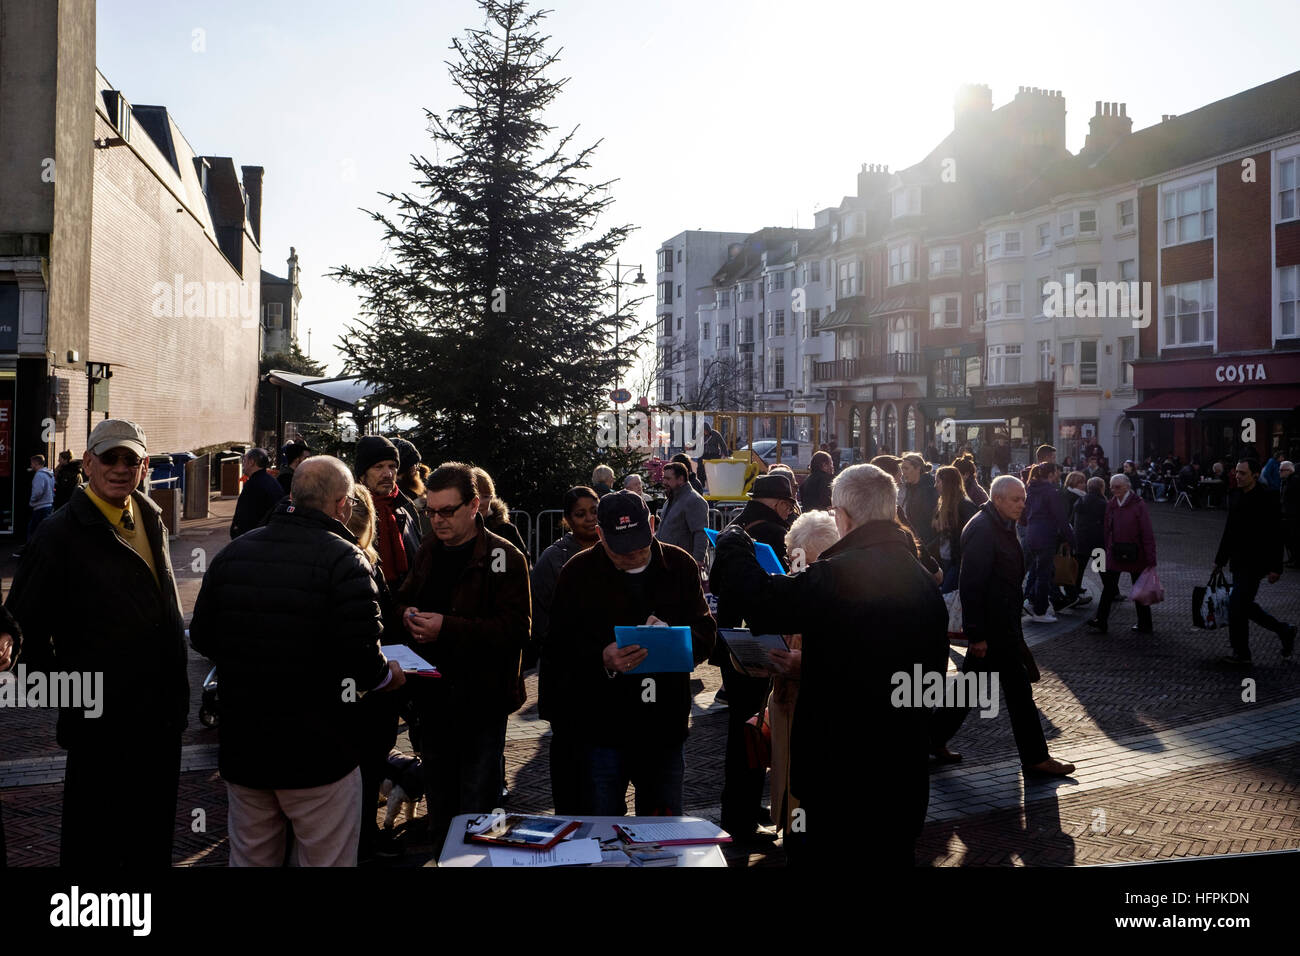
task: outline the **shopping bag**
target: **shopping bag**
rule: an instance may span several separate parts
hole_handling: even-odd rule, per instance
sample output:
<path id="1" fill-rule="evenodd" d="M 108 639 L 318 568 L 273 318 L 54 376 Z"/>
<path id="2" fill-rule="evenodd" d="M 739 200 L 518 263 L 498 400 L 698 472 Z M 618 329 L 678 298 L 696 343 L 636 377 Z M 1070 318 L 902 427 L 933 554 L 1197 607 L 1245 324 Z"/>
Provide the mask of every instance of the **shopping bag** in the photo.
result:
<path id="1" fill-rule="evenodd" d="M 962 608 L 959 590 L 954 590 L 942 595 L 948 610 L 948 635 L 950 640 L 963 637 L 963 625 Z"/>
<path id="2" fill-rule="evenodd" d="M 1228 618 L 1227 609 L 1230 587 L 1222 571 L 1214 571 L 1205 586 L 1198 586 L 1193 588 L 1193 627 L 1205 629 L 1215 629 L 1220 626 L 1226 626 Z"/>
<path id="3" fill-rule="evenodd" d="M 1078 561 L 1071 553 L 1068 544 L 1062 544 L 1054 559 L 1054 572 L 1053 581 L 1054 585 L 1068 586 L 1073 587 L 1078 579 Z"/>
<path id="4" fill-rule="evenodd" d="M 1135 604 L 1152 605 L 1164 601 L 1165 597 L 1163 588 L 1160 583 L 1156 567 L 1153 565 L 1143 570 L 1140 574 L 1132 589 L 1130 596 Z"/>

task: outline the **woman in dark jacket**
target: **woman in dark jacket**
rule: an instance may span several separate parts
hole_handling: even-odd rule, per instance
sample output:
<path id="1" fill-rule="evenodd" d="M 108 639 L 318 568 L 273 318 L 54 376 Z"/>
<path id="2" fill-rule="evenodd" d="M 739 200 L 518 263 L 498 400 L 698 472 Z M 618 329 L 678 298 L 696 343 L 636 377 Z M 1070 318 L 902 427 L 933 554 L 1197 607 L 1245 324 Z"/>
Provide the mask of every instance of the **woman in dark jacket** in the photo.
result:
<path id="1" fill-rule="evenodd" d="M 968 454 L 954 460 L 953 465 L 962 476 L 965 494 L 977 508 L 988 501 L 988 496 L 984 489 L 978 482 L 975 460 Z"/>
<path id="2" fill-rule="evenodd" d="M 495 486 L 490 474 L 480 467 L 473 467 L 477 494 L 480 500 L 479 510 L 488 531 L 504 538 L 512 544 L 529 560 L 529 552 L 519 531 L 509 520 L 509 509 L 505 502 L 495 496 Z"/>
<path id="3" fill-rule="evenodd" d="M 1128 480 L 1122 473 L 1111 477 L 1112 497 L 1106 507 L 1104 527 L 1106 570 L 1102 572 L 1103 589 L 1096 618 L 1086 624 L 1102 634 L 1106 633 L 1110 607 L 1117 595 L 1120 574 L 1127 572 L 1133 584 L 1144 570 L 1157 564 L 1154 534 L 1146 504 L 1132 489 Z M 1151 606 L 1135 602 L 1138 622 L 1132 629 L 1136 633 L 1153 633 Z"/>
<path id="4" fill-rule="evenodd" d="M 531 571 L 532 613 L 532 646 L 525 656 L 524 667 L 531 667 L 547 637 L 556 585 L 561 570 L 571 557 L 599 543 L 597 516 L 599 497 L 593 488 L 577 485 L 565 493 L 562 505 L 566 531 L 561 538 L 546 548 Z M 550 722 L 552 735 L 549 752 L 552 793 L 556 814 L 578 813 L 581 799 L 581 750 L 562 715 L 551 704 L 554 677 L 550 664 L 542 659 L 539 671 L 539 716 Z"/>
<path id="5" fill-rule="evenodd" d="M 831 506 L 831 486 L 833 478 L 833 462 L 828 452 L 818 451 L 812 456 L 809 475 L 799 488 L 799 500 L 803 512 L 815 510 L 828 510 Z"/>
<path id="6" fill-rule="evenodd" d="M 1026 596 L 1031 606 L 1031 620 L 1037 623 L 1050 623 L 1055 621 L 1055 615 L 1050 613 L 1054 588 L 1055 557 L 1058 546 L 1063 539 L 1073 548 L 1075 544 L 1073 531 L 1067 521 L 1065 508 L 1056 479 L 1058 465 L 1050 462 L 1042 462 L 1033 469 L 1026 491 L 1026 505 L 1021 520 L 1025 527 L 1024 545 L 1029 557 L 1029 573 L 1026 585 Z"/>
<path id="7" fill-rule="evenodd" d="M 936 536 L 933 523 L 938 497 L 933 475 L 927 473 L 925 460 L 918 454 L 910 453 L 902 457 L 900 471 L 903 482 L 903 496 L 902 507 L 907 523 L 924 548 L 928 551 Z"/>
<path id="8" fill-rule="evenodd" d="M 938 469 L 936 475 L 939 488 L 936 512 L 933 522 L 935 537 L 931 547 L 931 554 L 938 559 L 944 572 L 944 577 L 941 589 L 945 595 L 958 587 L 961 558 L 960 536 L 965 526 L 979 509 L 965 493 L 960 471 L 954 466 L 945 466 Z"/>

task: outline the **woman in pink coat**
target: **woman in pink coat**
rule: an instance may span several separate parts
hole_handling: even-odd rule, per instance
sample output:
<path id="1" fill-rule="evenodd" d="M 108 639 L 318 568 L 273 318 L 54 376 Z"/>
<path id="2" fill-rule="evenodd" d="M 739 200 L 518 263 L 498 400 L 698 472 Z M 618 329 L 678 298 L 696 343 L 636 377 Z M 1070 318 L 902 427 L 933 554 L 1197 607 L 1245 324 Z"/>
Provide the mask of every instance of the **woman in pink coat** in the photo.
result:
<path id="1" fill-rule="evenodd" d="M 1132 585 L 1146 568 L 1155 566 L 1157 561 L 1154 535 L 1146 504 L 1132 489 L 1128 478 L 1121 472 L 1110 479 L 1112 497 L 1107 505 L 1104 522 L 1106 568 L 1101 573 L 1103 588 L 1096 619 L 1087 622 L 1088 626 L 1105 635 L 1110 608 L 1118 592 L 1120 573 L 1128 572 Z M 1138 623 L 1130 629 L 1135 633 L 1150 634 L 1153 630 L 1150 606 L 1136 603 Z"/>

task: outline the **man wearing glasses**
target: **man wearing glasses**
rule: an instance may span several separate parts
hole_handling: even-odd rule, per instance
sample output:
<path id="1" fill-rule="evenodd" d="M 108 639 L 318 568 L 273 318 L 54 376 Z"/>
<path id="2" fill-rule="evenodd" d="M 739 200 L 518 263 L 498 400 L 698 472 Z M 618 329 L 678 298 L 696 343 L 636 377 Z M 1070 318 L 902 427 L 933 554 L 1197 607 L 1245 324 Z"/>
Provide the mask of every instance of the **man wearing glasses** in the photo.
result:
<path id="1" fill-rule="evenodd" d="M 436 849 L 441 847 L 452 818 L 458 814 L 487 812 L 499 805 L 507 717 L 525 702 L 520 660 L 531 631 L 531 602 L 528 569 L 524 555 L 505 539 L 487 530 L 481 517 L 473 470 L 464 463 L 441 464 L 426 480 L 428 513 L 434 532 L 422 545 L 397 598 L 412 645 L 441 672 L 442 678 L 412 690 L 422 732 L 421 749 L 426 774 L 431 836 Z"/>
<path id="2" fill-rule="evenodd" d="M 67 506 L 50 516 L 23 554 L 6 605 L 24 630 L 26 662 L 32 667 L 100 676 L 102 713 L 67 707 L 60 709 L 56 738 L 67 751 L 63 801 L 61 861 L 62 866 L 153 867 L 170 865 L 175 822 L 181 734 L 188 716 L 189 691 L 183 617 L 160 509 L 137 487 L 148 470 L 145 435 L 139 424 L 107 418 L 92 430 L 82 464 L 90 482 L 74 492 Z"/>

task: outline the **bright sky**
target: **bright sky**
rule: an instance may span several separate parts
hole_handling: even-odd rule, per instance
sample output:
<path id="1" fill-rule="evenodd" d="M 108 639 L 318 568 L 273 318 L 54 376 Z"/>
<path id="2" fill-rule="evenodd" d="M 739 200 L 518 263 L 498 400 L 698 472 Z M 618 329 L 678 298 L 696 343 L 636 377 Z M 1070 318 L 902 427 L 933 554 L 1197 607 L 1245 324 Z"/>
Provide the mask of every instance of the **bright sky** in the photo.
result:
<path id="1" fill-rule="evenodd" d="M 769 225 L 810 227 L 814 210 L 854 191 L 856 172 L 865 161 L 901 168 L 919 160 L 951 129 L 953 94 L 963 81 L 990 85 L 995 108 L 1011 100 L 1020 85 L 1063 90 L 1067 109 L 1067 146 L 1081 149 L 1095 100 L 1126 102 L 1136 130 L 1296 70 L 1300 7 L 1294 0 L 1259 0 L 1245 8 L 1196 0 L 1137 4 L 1129 0 L 1095 0 L 1085 5 L 1019 2 L 883 4 L 825 0 L 652 0 L 557 0 L 544 27 L 563 50 L 558 76 L 571 78 L 546 119 L 561 129 L 580 124 L 578 143 L 602 140 L 591 178 L 615 179 L 613 220 L 639 227 L 621 253 L 623 262 L 643 265 L 652 283 L 657 245 L 684 229 L 748 231 Z M 358 208 L 380 208 L 378 192 L 410 189 L 410 153 L 433 154 L 422 109 L 444 113 L 458 102 L 445 68 L 450 39 L 484 20 L 473 0 L 390 0 L 359 6 L 352 0 L 98 0 L 98 66 L 132 103 L 166 105 L 196 151 L 264 167 L 263 267 L 281 276 L 292 244 L 303 269 L 300 343 L 334 372 L 342 367 L 334 345 L 358 307 L 354 291 L 323 277 L 333 265 L 373 265 L 381 254 L 378 229 Z M 651 320 L 654 301 L 646 301 L 641 319 Z"/>

